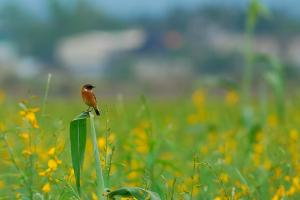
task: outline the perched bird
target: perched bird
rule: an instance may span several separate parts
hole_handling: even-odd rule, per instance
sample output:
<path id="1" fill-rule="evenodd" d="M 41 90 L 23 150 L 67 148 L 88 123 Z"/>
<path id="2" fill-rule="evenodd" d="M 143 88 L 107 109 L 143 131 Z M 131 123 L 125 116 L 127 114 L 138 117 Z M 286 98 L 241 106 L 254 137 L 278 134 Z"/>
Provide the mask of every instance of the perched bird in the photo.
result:
<path id="1" fill-rule="evenodd" d="M 85 104 L 89 106 L 88 110 L 86 111 L 90 111 L 90 108 L 93 108 L 95 111 L 96 115 L 100 115 L 100 113 L 97 105 L 97 101 L 93 91 L 94 86 L 90 84 L 86 84 L 82 86 L 81 93 L 83 100 L 85 103 Z"/>

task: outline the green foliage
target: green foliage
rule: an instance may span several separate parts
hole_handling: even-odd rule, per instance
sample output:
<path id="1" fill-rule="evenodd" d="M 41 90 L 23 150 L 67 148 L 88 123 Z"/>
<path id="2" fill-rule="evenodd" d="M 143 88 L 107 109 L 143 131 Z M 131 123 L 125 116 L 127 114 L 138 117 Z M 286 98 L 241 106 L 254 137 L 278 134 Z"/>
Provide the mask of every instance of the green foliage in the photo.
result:
<path id="1" fill-rule="evenodd" d="M 71 150 L 72 162 L 75 176 L 76 180 L 76 184 L 78 192 L 80 193 L 80 179 L 84 158 L 84 156 L 86 144 L 86 136 L 87 132 L 86 123 L 86 119 L 89 117 L 88 112 L 83 112 L 72 120 L 70 124 L 70 136 Z"/>
<path id="2" fill-rule="evenodd" d="M 114 199 L 117 197 L 133 197 L 140 200 L 144 199 L 151 200 L 160 200 L 160 197 L 154 192 L 137 187 L 124 187 L 107 193 L 107 197 L 110 199 Z"/>

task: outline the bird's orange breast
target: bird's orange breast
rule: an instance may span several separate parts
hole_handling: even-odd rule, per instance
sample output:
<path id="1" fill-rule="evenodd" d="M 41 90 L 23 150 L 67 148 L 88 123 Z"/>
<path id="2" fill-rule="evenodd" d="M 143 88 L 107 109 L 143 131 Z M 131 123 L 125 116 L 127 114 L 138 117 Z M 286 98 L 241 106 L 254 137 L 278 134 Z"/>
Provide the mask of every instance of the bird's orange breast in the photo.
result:
<path id="1" fill-rule="evenodd" d="M 92 91 L 87 90 L 83 89 L 81 92 L 83 100 L 88 106 L 96 108 L 94 107 L 97 107 L 97 104 L 96 99 Z"/>

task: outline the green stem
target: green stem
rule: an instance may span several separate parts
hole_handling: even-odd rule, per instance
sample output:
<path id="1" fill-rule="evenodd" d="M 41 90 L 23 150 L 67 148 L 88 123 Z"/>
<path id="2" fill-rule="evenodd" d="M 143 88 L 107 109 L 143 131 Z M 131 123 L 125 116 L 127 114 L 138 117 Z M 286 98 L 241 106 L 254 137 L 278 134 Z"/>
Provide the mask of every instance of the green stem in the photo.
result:
<path id="1" fill-rule="evenodd" d="M 50 72 L 48 75 L 47 83 L 46 86 L 45 93 L 43 101 L 42 110 L 42 116 L 44 116 L 45 112 L 46 104 L 48 96 L 49 89 L 52 75 Z"/>
<path id="2" fill-rule="evenodd" d="M 96 132 L 95 128 L 94 119 L 94 115 L 90 112 L 89 111 L 91 129 L 91 133 L 93 145 L 93 150 L 95 159 L 96 175 L 96 183 L 97 187 L 96 188 L 96 192 L 98 196 L 99 199 L 104 199 L 104 197 L 102 195 L 104 194 L 104 190 L 105 186 L 104 181 L 101 164 L 100 159 L 99 151 L 98 149 Z"/>

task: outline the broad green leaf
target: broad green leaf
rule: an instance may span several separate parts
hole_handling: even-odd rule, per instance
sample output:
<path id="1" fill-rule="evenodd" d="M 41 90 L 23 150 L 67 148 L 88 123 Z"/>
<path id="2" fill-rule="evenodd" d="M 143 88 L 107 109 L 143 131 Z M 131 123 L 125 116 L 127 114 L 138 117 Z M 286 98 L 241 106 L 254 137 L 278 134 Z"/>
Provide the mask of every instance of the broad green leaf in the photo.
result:
<path id="1" fill-rule="evenodd" d="M 76 181 L 76 185 L 79 195 L 80 193 L 80 177 L 84 159 L 84 155 L 86 143 L 86 132 L 87 134 L 86 120 L 89 116 L 87 112 L 83 112 L 72 120 L 70 124 L 70 134 L 71 152 L 72 162 Z"/>
<path id="2" fill-rule="evenodd" d="M 109 192 L 107 195 L 109 199 L 115 199 L 115 197 L 133 197 L 139 200 L 161 200 L 161 199 L 157 193 L 137 187 L 125 187 Z"/>

